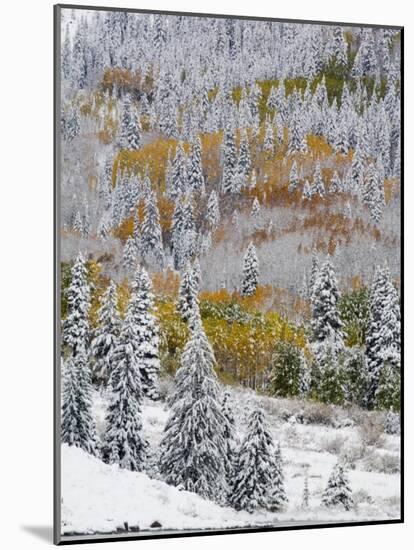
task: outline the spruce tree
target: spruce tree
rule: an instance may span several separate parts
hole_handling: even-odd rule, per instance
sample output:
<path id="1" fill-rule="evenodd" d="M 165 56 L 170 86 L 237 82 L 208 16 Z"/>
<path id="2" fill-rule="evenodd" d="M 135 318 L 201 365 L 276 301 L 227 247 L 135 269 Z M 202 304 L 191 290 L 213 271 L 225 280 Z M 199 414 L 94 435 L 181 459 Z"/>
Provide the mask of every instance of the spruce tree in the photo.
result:
<path id="1" fill-rule="evenodd" d="M 216 192 L 212 190 L 208 200 L 207 207 L 207 213 L 206 217 L 208 222 L 211 229 L 215 229 L 218 225 L 220 220 L 220 214 L 218 200 Z"/>
<path id="2" fill-rule="evenodd" d="M 253 243 L 250 243 L 245 254 L 243 262 L 243 275 L 241 288 L 241 292 L 242 296 L 252 296 L 256 291 L 258 285 L 259 279 L 259 268 L 257 256 L 255 247 Z"/>
<path id="3" fill-rule="evenodd" d="M 337 171 L 334 171 L 333 175 L 330 182 L 329 193 L 332 194 L 340 193 L 342 190 L 342 182 L 339 176 Z"/>
<path id="4" fill-rule="evenodd" d="M 88 347 L 89 339 L 89 321 L 88 317 L 89 313 L 90 297 L 89 285 L 87 279 L 87 271 L 86 262 L 82 254 L 83 253 L 79 253 L 75 261 L 71 270 L 71 282 L 66 293 L 68 313 L 62 324 L 62 339 L 63 345 L 68 347 L 74 356 L 77 354 L 78 347 L 85 351 Z"/>
<path id="5" fill-rule="evenodd" d="M 172 164 L 169 194 L 171 199 L 175 200 L 177 198 L 186 193 L 188 185 L 187 176 L 187 159 L 182 142 L 179 143 L 176 149 L 176 153 Z"/>
<path id="6" fill-rule="evenodd" d="M 236 169 L 237 160 L 236 153 L 236 145 L 233 131 L 228 126 L 225 132 L 223 147 L 223 163 L 222 188 L 223 193 L 232 193 L 235 191 Z"/>
<path id="7" fill-rule="evenodd" d="M 128 125 L 126 130 L 127 134 L 127 138 L 128 148 L 132 150 L 138 150 L 141 146 L 141 138 L 142 130 L 140 121 L 139 116 L 135 109 L 131 110 Z"/>
<path id="8" fill-rule="evenodd" d="M 304 487 L 303 491 L 301 507 L 304 509 L 308 509 L 309 507 L 310 495 L 308 474 L 306 473 L 304 480 Z"/>
<path id="9" fill-rule="evenodd" d="M 152 310 L 154 306 L 154 296 L 152 292 L 152 284 L 147 272 L 143 267 L 138 267 L 136 271 L 134 280 L 132 286 L 132 292 L 130 306 L 133 328 L 135 336 L 132 342 L 140 375 L 142 391 L 146 395 L 152 399 L 158 399 L 159 395 L 158 384 L 158 377 L 160 368 L 159 349 L 159 329 L 156 317 L 153 315 Z"/>
<path id="10" fill-rule="evenodd" d="M 123 252 L 123 265 L 126 270 L 131 271 L 135 268 L 137 260 L 137 252 L 135 239 L 131 236 L 129 236 L 125 244 Z"/>
<path id="11" fill-rule="evenodd" d="M 195 315 L 190 338 L 185 347 L 181 359 L 181 366 L 175 376 L 175 390 L 171 400 L 172 406 L 160 446 L 160 472 L 166 483 L 194 492 L 207 499 L 223 503 L 227 495 L 226 480 L 227 460 L 224 433 L 225 420 L 221 411 L 217 378 L 214 370 L 215 360 L 212 348 L 204 332 L 199 316 Z"/>
<path id="12" fill-rule="evenodd" d="M 107 384 L 110 375 L 111 355 L 117 344 L 121 326 L 121 321 L 117 307 L 117 291 L 115 283 L 111 280 L 106 291 L 101 298 L 100 307 L 98 314 L 98 322 L 91 345 L 91 352 L 95 362 L 93 369 L 93 379 L 99 383 Z"/>
<path id="13" fill-rule="evenodd" d="M 247 133 L 244 129 L 241 133 L 239 154 L 237 168 L 238 176 L 241 182 L 241 186 L 246 185 L 251 169 L 251 165 L 250 146 L 248 137 Z"/>
<path id="14" fill-rule="evenodd" d="M 202 169 L 201 154 L 201 141 L 198 136 L 192 146 L 189 159 L 188 182 L 190 189 L 196 192 L 200 193 L 204 193 L 205 189 L 204 178 Z"/>
<path id="15" fill-rule="evenodd" d="M 270 432 L 262 409 L 256 408 L 252 412 L 249 418 L 246 433 L 240 449 L 237 461 L 236 474 L 234 481 L 231 502 L 236 510 L 245 510 L 251 513 L 258 508 L 268 508 L 272 501 L 273 483 L 273 478 L 275 467 L 275 450 Z"/>
<path id="16" fill-rule="evenodd" d="M 87 359 L 86 351 L 82 345 L 78 345 L 75 355 L 71 355 L 67 361 L 65 367 L 65 371 L 63 379 L 62 405 L 61 424 L 61 442 L 78 447 L 91 454 L 95 455 L 97 451 L 95 428 L 91 410 L 91 386 L 90 371 Z"/>
<path id="17" fill-rule="evenodd" d="M 143 255 L 150 258 L 154 258 L 157 264 L 162 265 L 164 258 L 163 246 L 162 241 L 162 236 L 159 211 L 156 202 L 156 197 L 154 192 L 150 191 L 146 198 L 144 206 L 144 219 L 142 224 L 141 243 L 142 251 Z"/>
<path id="18" fill-rule="evenodd" d="M 275 452 L 274 463 L 272 474 L 272 484 L 269 497 L 269 501 L 267 508 L 271 511 L 275 512 L 284 510 L 288 503 L 288 499 L 286 493 L 284 484 L 283 465 L 280 443 L 279 443 L 276 448 Z"/>
<path id="19" fill-rule="evenodd" d="M 291 193 L 295 191 L 298 187 L 299 183 L 298 173 L 296 161 L 293 161 L 290 173 L 289 180 L 289 184 L 288 189 L 289 193 Z"/>
<path id="20" fill-rule="evenodd" d="M 321 167 L 319 162 L 317 162 L 315 169 L 312 185 L 312 191 L 314 195 L 319 194 L 320 197 L 323 197 L 325 194 L 325 189 L 322 177 L 321 171 Z"/>
<path id="21" fill-rule="evenodd" d="M 327 486 L 322 496 L 322 504 L 327 507 L 331 507 L 342 506 L 347 512 L 351 509 L 353 505 L 352 493 L 346 473 L 343 466 L 337 463 L 334 467 L 328 481 Z"/>
<path id="22" fill-rule="evenodd" d="M 236 425 L 230 393 L 225 391 L 222 399 L 221 410 L 225 421 L 224 428 L 224 434 L 223 434 L 225 445 L 225 450 L 227 459 L 226 464 L 226 478 L 229 491 L 228 498 L 231 499 L 234 477 L 236 473 L 238 449 L 239 445 L 239 438 L 237 432 Z"/>
<path id="23" fill-rule="evenodd" d="M 272 373 L 270 385 L 272 394 L 279 397 L 296 397 L 300 395 L 301 391 L 301 381 L 303 365 L 302 364 L 303 359 L 302 352 L 298 346 L 286 341 L 280 340 L 276 345 L 271 364 Z"/>
<path id="24" fill-rule="evenodd" d="M 344 345 L 342 333 L 342 327 L 343 325 L 338 312 L 338 304 L 340 296 L 338 285 L 333 266 L 328 259 L 323 265 L 319 272 L 313 288 L 311 300 L 312 308 L 312 319 L 311 323 L 312 333 L 311 341 L 313 342 L 316 353 L 319 347 L 328 345 L 336 353 L 342 350 Z"/>
<path id="25" fill-rule="evenodd" d="M 343 359 L 342 354 L 338 354 L 337 348 L 329 343 L 326 343 L 318 349 L 316 356 L 317 367 L 317 376 L 314 377 L 314 386 L 316 393 L 314 397 L 323 402 L 329 404 L 342 405 L 345 398 L 345 387 L 343 365 Z"/>
<path id="26" fill-rule="evenodd" d="M 128 308 L 119 339 L 118 343 L 111 357 L 111 373 L 109 385 L 111 391 L 109 405 L 106 413 L 104 439 L 102 453 L 104 461 L 110 464 L 119 464 L 121 468 L 137 471 L 142 471 L 144 467 L 147 453 L 147 443 L 142 432 L 141 410 L 142 400 L 142 391 L 141 380 L 137 357 L 133 345 L 136 335 L 134 323 L 134 305 L 132 302 Z"/>
<path id="27" fill-rule="evenodd" d="M 398 372 L 400 368 L 400 350 L 401 346 L 400 325 L 400 309 L 398 295 L 391 280 L 388 268 L 377 267 L 371 291 L 370 308 L 370 313 L 365 342 L 368 372 L 368 392 L 366 397 L 367 405 L 371 407 L 375 406 L 381 371 L 387 362 Z"/>
<path id="28" fill-rule="evenodd" d="M 186 267 L 186 268 L 182 275 L 179 290 L 179 296 L 177 304 L 177 309 L 184 321 L 188 323 L 193 318 L 194 314 L 198 309 L 198 290 L 197 275 L 193 267 L 189 262 Z"/>

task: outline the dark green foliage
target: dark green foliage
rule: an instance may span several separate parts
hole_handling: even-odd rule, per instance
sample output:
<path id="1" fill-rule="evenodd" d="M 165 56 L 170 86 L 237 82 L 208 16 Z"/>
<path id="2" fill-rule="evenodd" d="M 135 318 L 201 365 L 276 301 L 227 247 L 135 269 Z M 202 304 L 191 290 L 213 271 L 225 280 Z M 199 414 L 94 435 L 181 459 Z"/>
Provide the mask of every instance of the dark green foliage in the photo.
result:
<path id="1" fill-rule="evenodd" d="M 345 400 L 350 403 L 353 403 L 359 406 L 365 406 L 365 396 L 368 388 L 367 369 L 366 359 L 363 348 L 355 347 L 346 350 L 344 362 L 343 375 L 345 395 Z"/>
<path id="2" fill-rule="evenodd" d="M 369 318 L 369 290 L 366 286 L 345 294 L 340 298 L 338 306 L 341 320 L 343 324 L 343 331 L 345 335 L 345 344 L 350 347 L 357 345 L 359 346 L 364 345 Z"/>
<path id="3" fill-rule="evenodd" d="M 390 362 L 386 362 L 382 367 L 379 382 L 376 398 L 376 404 L 377 408 L 386 410 L 399 411 L 401 403 L 400 400 L 400 385 L 401 383 L 399 370 L 393 366 Z"/>
<path id="4" fill-rule="evenodd" d="M 300 395 L 303 353 L 299 347 L 289 342 L 279 341 L 276 346 L 272 361 L 271 393 L 276 396 L 281 397 L 296 397 Z"/>

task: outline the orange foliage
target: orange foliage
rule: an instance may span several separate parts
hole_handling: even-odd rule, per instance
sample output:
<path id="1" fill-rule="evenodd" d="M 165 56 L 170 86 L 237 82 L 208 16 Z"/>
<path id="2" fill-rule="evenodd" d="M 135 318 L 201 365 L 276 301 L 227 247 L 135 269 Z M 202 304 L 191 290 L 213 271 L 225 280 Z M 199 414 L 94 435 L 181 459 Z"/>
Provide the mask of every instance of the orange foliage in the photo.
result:
<path id="1" fill-rule="evenodd" d="M 121 240 L 124 245 L 129 236 L 133 235 L 134 225 L 134 218 L 135 217 L 131 216 L 125 219 L 124 219 L 120 226 L 113 230 L 113 233 L 115 237 Z"/>
<path id="2" fill-rule="evenodd" d="M 175 297 L 178 295 L 179 286 L 180 282 L 180 277 L 178 273 L 169 268 L 162 272 L 157 272 L 152 275 L 153 290 L 155 294 L 160 295 L 167 295 Z"/>

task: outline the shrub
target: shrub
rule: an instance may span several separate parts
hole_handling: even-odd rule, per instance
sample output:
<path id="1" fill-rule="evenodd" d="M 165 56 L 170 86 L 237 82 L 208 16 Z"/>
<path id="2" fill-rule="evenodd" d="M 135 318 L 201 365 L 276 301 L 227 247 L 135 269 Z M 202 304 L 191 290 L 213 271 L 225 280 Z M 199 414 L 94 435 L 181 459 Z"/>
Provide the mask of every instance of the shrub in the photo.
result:
<path id="1" fill-rule="evenodd" d="M 361 440 L 364 445 L 378 447 L 382 444 L 383 438 L 384 428 L 380 418 L 376 415 L 372 414 L 368 414 L 363 421 L 363 422 L 359 429 Z"/>

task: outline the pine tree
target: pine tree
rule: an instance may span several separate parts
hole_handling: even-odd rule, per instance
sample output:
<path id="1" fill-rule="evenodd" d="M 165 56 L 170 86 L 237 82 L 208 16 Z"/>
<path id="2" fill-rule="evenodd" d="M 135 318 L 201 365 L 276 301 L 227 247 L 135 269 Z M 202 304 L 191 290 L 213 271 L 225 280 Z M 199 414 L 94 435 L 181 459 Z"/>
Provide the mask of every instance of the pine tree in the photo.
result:
<path id="1" fill-rule="evenodd" d="M 289 193 L 291 193 L 295 191 L 298 187 L 299 183 L 298 171 L 296 161 L 293 161 L 290 173 L 289 181 L 289 185 L 288 189 Z"/>
<path id="2" fill-rule="evenodd" d="M 238 177 L 242 186 L 246 184 L 251 170 L 251 165 L 250 146 L 248 137 L 247 133 L 244 129 L 241 133 L 239 154 L 237 168 Z"/>
<path id="3" fill-rule="evenodd" d="M 236 169 L 237 160 L 236 153 L 236 146 L 233 132 L 228 125 L 224 136 L 223 151 L 223 165 L 222 188 L 223 193 L 232 193 L 235 191 Z"/>
<path id="4" fill-rule="evenodd" d="M 338 285 L 333 266 L 328 259 L 323 265 L 319 272 L 313 288 L 311 300 L 312 306 L 312 319 L 311 323 L 312 333 L 312 341 L 317 352 L 318 347 L 329 345 L 336 353 L 343 349 L 342 323 L 339 316 L 338 309 L 338 304 L 340 297 Z"/>
<path id="5" fill-rule="evenodd" d="M 232 406 L 230 392 L 225 391 L 222 399 L 221 410 L 225 421 L 224 428 L 224 434 L 223 434 L 225 445 L 225 450 L 227 459 L 226 464 L 226 479 L 229 490 L 228 498 L 231 499 L 232 486 L 235 474 L 236 474 L 237 460 L 237 456 L 239 444 L 239 440 L 236 428 L 236 424 Z"/>
<path id="6" fill-rule="evenodd" d="M 342 190 L 342 182 L 339 176 L 337 171 L 334 171 L 333 175 L 330 182 L 329 193 L 332 194 L 340 193 Z"/>
<path id="7" fill-rule="evenodd" d="M 132 287 L 132 292 L 130 306 L 133 328 L 135 336 L 132 343 L 134 350 L 141 381 L 141 385 L 143 393 L 152 399 L 158 399 L 159 395 L 158 384 L 158 377 L 160 368 L 159 349 L 159 330 L 156 318 L 151 311 L 154 305 L 154 297 L 152 291 L 152 284 L 147 272 L 144 268 L 138 266 Z"/>
<path id="8" fill-rule="evenodd" d="M 128 125 L 126 130 L 127 134 L 127 138 L 128 148 L 132 150 L 138 150 L 141 146 L 141 138 L 142 130 L 140 120 L 138 115 L 136 111 L 131 109 Z"/>
<path id="9" fill-rule="evenodd" d="M 286 508 L 288 501 L 284 485 L 283 464 L 280 443 L 279 443 L 276 448 L 274 460 L 274 464 L 272 474 L 272 484 L 269 497 L 269 502 L 267 508 L 273 512 L 280 511 Z"/>
<path id="10" fill-rule="evenodd" d="M 308 474 L 306 473 L 304 480 L 304 486 L 302 500 L 301 507 L 304 509 L 308 509 L 309 507 L 310 493 L 309 489 L 309 485 Z"/>
<path id="11" fill-rule="evenodd" d="M 177 309 L 184 321 L 188 323 L 192 318 L 198 309 L 198 290 L 197 275 L 192 265 L 188 263 L 184 272 L 182 275 L 179 290 L 179 296 L 177 305 Z"/>
<path id="12" fill-rule="evenodd" d="M 272 372 L 270 386 L 273 395 L 280 397 L 296 397 L 300 395 L 301 391 L 301 382 L 303 366 L 302 361 L 304 360 L 302 351 L 299 347 L 291 343 L 280 340 L 276 345 L 271 364 Z"/>
<path id="13" fill-rule="evenodd" d="M 141 245 L 143 255 L 147 257 L 153 257 L 160 266 L 163 262 L 164 256 L 162 240 L 162 236 L 159 211 L 156 202 L 156 197 L 154 192 L 150 191 L 146 198 L 144 206 L 144 219 L 142 224 Z"/>
<path id="14" fill-rule="evenodd" d="M 240 449 L 237 461 L 236 474 L 234 481 L 231 502 L 236 510 L 245 510 L 251 513 L 258 508 L 268 508 L 272 501 L 273 481 L 275 466 L 275 451 L 272 438 L 262 409 L 256 408 L 252 412 L 249 418 L 246 433 Z"/>
<path id="15" fill-rule="evenodd" d="M 328 481 L 327 486 L 322 496 L 322 504 L 327 507 L 342 506 L 347 512 L 351 509 L 353 505 L 352 493 L 344 467 L 337 463 L 333 469 Z"/>
<path id="16" fill-rule="evenodd" d="M 312 296 L 319 273 L 320 268 L 319 265 L 319 260 L 314 250 L 312 254 L 312 259 L 311 270 L 309 280 L 309 294 L 310 298 Z"/>
<path id="17" fill-rule="evenodd" d="M 366 337 L 366 350 L 368 373 L 368 391 L 366 399 L 368 407 L 373 407 L 376 401 L 381 372 L 387 362 L 398 372 L 400 368 L 401 343 L 400 326 L 400 309 L 398 295 L 390 277 L 389 269 L 377 267 L 371 291 L 370 308 L 370 313 Z"/>
<path id="18" fill-rule="evenodd" d="M 401 382 L 399 369 L 395 368 L 391 361 L 385 361 L 381 368 L 376 395 L 376 405 L 379 409 L 391 411 L 399 411 L 401 406 Z"/>
<path id="19" fill-rule="evenodd" d="M 175 391 L 172 397 L 172 406 L 160 446 L 160 472 L 166 483 L 194 492 L 207 499 L 223 503 L 227 493 L 225 477 L 227 466 L 226 448 L 223 434 L 225 422 L 220 406 L 217 378 L 214 370 L 215 360 L 213 351 L 204 332 L 200 318 L 196 316 L 190 338 L 185 347 L 181 359 L 181 366 L 175 376 Z"/>
<path id="20" fill-rule="evenodd" d="M 245 254 L 243 262 L 243 278 L 242 282 L 241 291 L 242 296 L 252 296 L 256 291 L 258 285 L 259 277 L 259 268 L 257 256 L 255 247 L 253 243 L 250 243 Z"/>
<path id="21" fill-rule="evenodd" d="M 346 401 L 353 403 L 361 407 L 365 405 L 365 398 L 367 391 L 368 377 L 366 356 L 365 358 L 364 350 L 357 346 L 353 346 L 352 348 L 347 348 L 344 361 L 344 379 L 345 397 Z"/>
<path id="22" fill-rule="evenodd" d="M 305 200 L 311 200 L 314 194 L 312 187 L 309 181 L 310 180 L 305 180 L 305 181 L 302 192 L 302 198 Z"/>
<path id="23" fill-rule="evenodd" d="M 131 120 L 131 98 L 128 93 L 124 98 L 122 106 L 122 110 L 120 127 L 119 146 L 123 149 L 127 149 L 129 146 L 129 141 L 128 137 L 129 131 L 129 127 Z"/>
<path id="24" fill-rule="evenodd" d="M 343 356 L 338 354 L 338 349 L 328 342 L 319 348 L 316 357 L 316 362 L 317 376 L 314 376 L 313 383 L 316 391 L 315 398 L 325 403 L 338 405 L 342 405 L 344 401 L 345 395 L 343 364 Z"/>
<path id="25" fill-rule="evenodd" d="M 96 362 L 93 369 L 94 379 L 101 383 L 107 384 L 110 373 L 110 365 L 111 355 L 117 344 L 121 326 L 121 322 L 117 307 L 117 291 L 115 283 L 111 280 L 106 291 L 101 298 L 100 308 L 98 314 L 98 325 L 94 333 L 94 337 L 91 344 L 91 352 Z"/>
<path id="26" fill-rule="evenodd" d="M 206 215 L 209 226 L 213 229 L 217 227 L 219 223 L 220 219 L 220 214 L 218 200 L 216 192 L 212 190 L 208 200 L 207 207 L 207 215 Z"/>
<path id="27" fill-rule="evenodd" d="M 182 142 L 179 142 L 177 147 L 175 156 L 172 164 L 170 184 L 169 193 L 170 198 L 174 200 L 182 195 L 186 193 L 188 185 L 187 174 L 187 159 Z"/>
<path id="28" fill-rule="evenodd" d="M 137 255 L 136 244 L 135 239 L 131 236 L 129 236 L 125 244 L 123 252 L 123 264 L 126 270 L 130 271 L 134 269 L 136 265 L 137 259 Z"/>
<path id="29" fill-rule="evenodd" d="M 325 189 L 322 177 L 321 171 L 321 167 L 319 162 L 317 162 L 315 169 L 312 185 L 312 192 L 314 195 L 319 194 L 320 197 L 323 197 L 325 194 Z"/>
<path id="30" fill-rule="evenodd" d="M 85 350 L 82 345 L 78 345 L 76 355 L 71 355 L 65 365 L 65 370 L 63 380 L 62 405 L 61 428 L 61 442 L 70 445 L 76 446 L 93 455 L 97 454 L 95 427 L 91 411 L 91 388 L 90 371 Z"/>
<path id="31" fill-rule="evenodd" d="M 109 406 L 106 414 L 104 438 L 102 453 L 104 461 L 110 464 L 118 464 L 123 468 L 135 471 L 142 471 L 144 467 L 147 453 L 147 443 L 142 432 L 141 410 L 142 394 L 141 379 L 136 355 L 133 343 L 136 336 L 134 321 L 133 305 L 129 305 L 122 328 L 118 344 L 111 357 L 112 368 L 109 384 L 111 390 Z"/>
<path id="32" fill-rule="evenodd" d="M 189 165 L 188 182 L 191 189 L 196 192 L 204 193 L 205 189 L 204 178 L 202 169 L 201 154 L 201 141 L 198 136 L 192 146 L 189 159 Z"/>
<path id="33" fill-rule="evenodd" d="M 62 334 L 62 339 L 63 345 L 68 347 L 76 357 L 78 347 L 84 350 L 88 348 L 89 336 L 89 322 L 88 318 L 89 312 L 90 295 L 89 286 L 87 279 L 87 269 L 86 262 L 82 254 L 83 253 L 79 253 L 75 261 L 71 270 L 71 282 L 67 290 L 66 299 L 67 297 L 67 308 L 68 312 L 66 317 L 63 321 Z"/>

